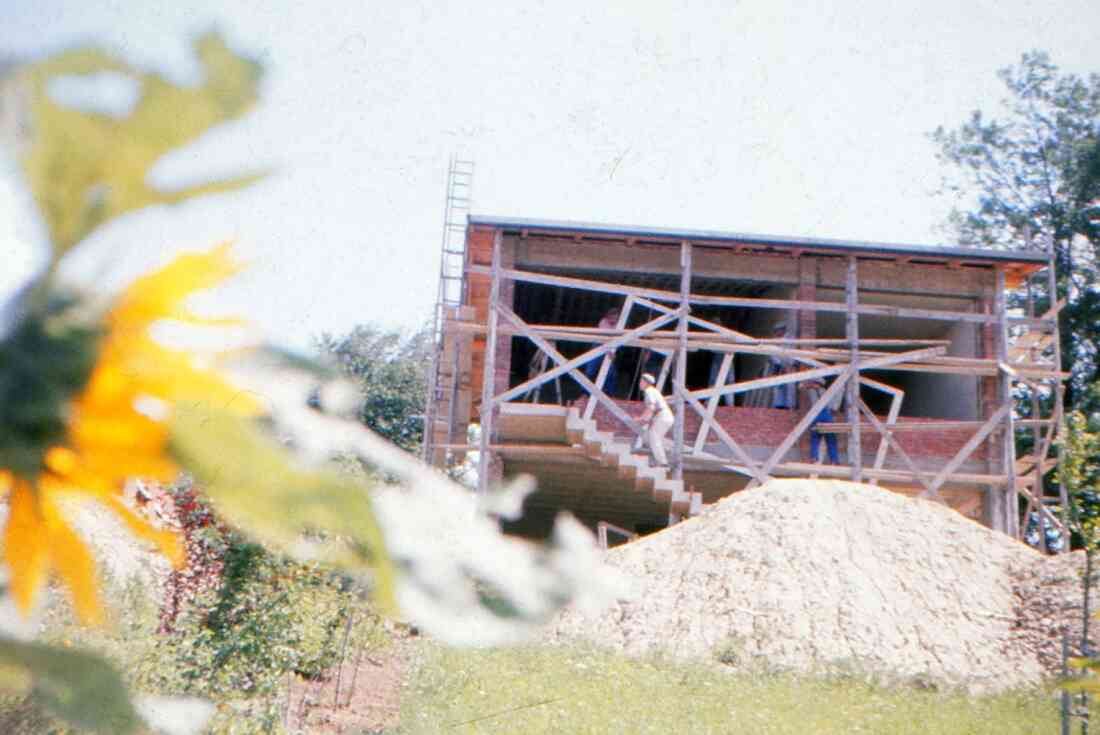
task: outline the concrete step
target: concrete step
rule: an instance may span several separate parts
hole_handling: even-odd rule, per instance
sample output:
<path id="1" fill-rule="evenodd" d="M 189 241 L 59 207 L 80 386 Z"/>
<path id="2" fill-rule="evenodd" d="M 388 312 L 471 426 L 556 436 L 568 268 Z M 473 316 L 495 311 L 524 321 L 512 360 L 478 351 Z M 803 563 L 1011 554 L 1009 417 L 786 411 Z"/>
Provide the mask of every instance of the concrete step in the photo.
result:
<path id="1" fill-rule="evenodd" d="M 595 421 L 591 419 L 587 420 L 581 418 L 577 409 L 572 408 L 566 416 L 566 434 L 567 438 L 570 442 L 575 444 L 584 443 L 587 438 L 598 431 Z"/>
<path id="2" fill-rule="evenodd" d="M 706 507 L 703 502 L 703 497 L 701 492 L 691 492 L 691 497 L 689 511 L 689 516 L 695 516 L 701 514 Z"/>
<path id="3" fill-rule="evenodd" d="M 643 456 L 635 455 L 630 453 L 620 454 L 618 462 L 617 473 L 621 477 L 634 479 L 641 472 L 648 469 L 648 459 Z"/>
<path id="4" fill-rule="evenodd" d="M 670 479 L 668 468 L 650 466 L 649 454 L 634 453 L 632 443 L 615 436 L 612 432 L 600 430 L 593 419 L 586 420 L 581 417 L 578 409 L 570 409 L 566 416 L 566 435 L 570 442 L 583 445 L 587 456 L 604 466 L 615 467 L 617 475 L 632 482 L 634 489 L 640 492 L 650 492 L 655 502 L 661 505 L 668 504 L 671 519 L 677 520 L 699 514 L 703 507 L 701 493 L 686 491 L 682 480 Z"/>
<path id="5" fill-rule="evenodd" d="M 685 491 L 682 490 L 674 495 L 669 502 L 670 513 L 682 516 L 689 517 L 700 514 L 702 507 L 702 493 Z"/>
<path id="6" fill-rule="evenodd" d="M 660 504 L 671 503 L 678 497 L 684 494 L 682 481 L 664 479 L 654 483 L 653 492 L 654 501 Z"/>

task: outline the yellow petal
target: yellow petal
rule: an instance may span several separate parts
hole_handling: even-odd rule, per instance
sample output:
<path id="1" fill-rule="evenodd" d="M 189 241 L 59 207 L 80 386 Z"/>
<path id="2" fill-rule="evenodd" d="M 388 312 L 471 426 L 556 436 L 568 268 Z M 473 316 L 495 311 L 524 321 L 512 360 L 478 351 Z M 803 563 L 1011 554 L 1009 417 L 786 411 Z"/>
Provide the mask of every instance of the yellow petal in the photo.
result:
<path id="1" fill-rule="evenodd" d="M 116 496 L 109 496 L 102 500 L 109 507 L 122 519 L 133 534 L 138 537 L 155 543 L 163 553 L 177 569 L 183 566 L 186 559 L 179 536 L 174 532 L 155 529 L 144 519 L 134 513 Z"/>
<path id="2" fill-rule="evenodd" d="M 159 451 L 145 454 L 132 453 L 122 449 L 117 450 L 97 448 L 81 452 L 81 463 L 78 470 L 62 478 L 67 486 L 76 489 L 117 491 L 129 478 L 140 478 L 153 479 L 166 482 L 173 480 L 178 472 L 177 466 L 165 455 Z M 99 478 L 98 482 L 89 482 L 90 478 Z"/>
<path id="3" fill-rule="evenodd" d="M 44 503 L 43 510 L 47 520 L 48 538 L 52 554 L 53 566 L 69 590 L 75 610 L 79 619 L 86 624 L 99 624 L 102 620 L 102 613 L 97 590 L 98 582 L 94 560 L 78 535 L 69 528 L 52 503 Z"/>
<path id="4" fill-rule="evenodd" d="M 86 406 L 125 407 L 132 406 L 134 398 L 132 377 L 126 376 L 117 363 L 105 360 L 101 357 L 92 374 L 80 399 L 81 403 Z"/>
<path id="5" fill-rule="evenodd" d="M 90 415 L 77 409 L 75 418 L 70 428 L 70 440 L 84 452 L 93 447 L 99 447 L 113 449 L 128 449 L 135 452 L 158 452 L 162 450 L 166 441 L 167 431 L 164 425 L 134 411 L 127 414 L 107 415 L 102 416 Z"/>
<path id="6" fill-rule="evenodd" d="M 224 245 L 207 252 L 186 254 L 178 257 L 162 269 L 138 279 L 127 289 L 109 316 L 111 324 L 124 324 L 138 322 L 150 323 L 173 311 L 182 301 L 195 292 L 215 286 L 238 271 L 240 267 L 229 258 L 229 245 Z"/>
<path id="7" fill-rule="evenodd" d="M 11 573 L 10 585 L 14 600 L 21 611 L 26 615 L 33 609 L 46 578 L 49 559 L 49 549 L 44 520 L 40 512 L 37 494 L 28 482 L 15 478 L 10 495 L 8 520 L 4 538 L 4 556 Z"/>
<path id="8" fill-rule="evenodd" d="M 82 457 L 68 448 L 53 447 L 45 454 L 45 464 L 50 473 L 40 478 L 39 483 L 42 488 L 54 487 L 58 489 L 84 491 L 100 494 L 117 491 L 119 485 L 113 477 L 107 477 L 91 472 L 84 467 Z"/>

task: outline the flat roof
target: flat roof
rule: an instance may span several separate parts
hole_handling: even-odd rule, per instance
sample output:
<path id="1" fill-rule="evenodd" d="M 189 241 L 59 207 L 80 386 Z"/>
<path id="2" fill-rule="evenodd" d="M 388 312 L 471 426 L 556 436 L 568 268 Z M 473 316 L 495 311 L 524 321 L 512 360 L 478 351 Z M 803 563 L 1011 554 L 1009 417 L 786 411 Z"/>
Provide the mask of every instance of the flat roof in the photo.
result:
<path id="1" fill-rule="evenodd" d="M 785 248 L 811 248 L 817 250 L 914 256 L 1045 265 L 1049 262 L 1046 253 L 1021 250 L 1007 250 L 886 243 L 825 238 L 809 238 L 720 231 L 682 229 L 495 216 L 469 214 L 468 219 L 469 225 L 494 227 L 504 231 L 591 235 L 608 238 L 630 238 L 707 243 L 744 243 Z"/>

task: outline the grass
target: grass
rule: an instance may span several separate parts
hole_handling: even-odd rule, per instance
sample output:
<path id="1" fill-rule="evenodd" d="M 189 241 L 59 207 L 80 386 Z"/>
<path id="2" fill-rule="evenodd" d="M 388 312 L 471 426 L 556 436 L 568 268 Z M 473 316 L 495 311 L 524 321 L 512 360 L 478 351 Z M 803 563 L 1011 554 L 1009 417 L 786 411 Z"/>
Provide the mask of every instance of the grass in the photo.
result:
<path id="1" fill-rule="evenodd" d="M 877 735 L 1009 735 L 1058 732 L 1059 700 L 1049 693 L 1034 691 L 985 697 L 904 687 L 886 688 L 855 677 L 816 678 L 786 674 L 744 674 L 717 665 L 687 664 L 659 659 L 636 660 L 592 649 L 541 647 L 489 650 L 459 650 L 430 646 L 407 691 L 402 706 L 400 735 L 491 733 L 578 733 L 707 733 L 768 735 L 873 733 Z"/>

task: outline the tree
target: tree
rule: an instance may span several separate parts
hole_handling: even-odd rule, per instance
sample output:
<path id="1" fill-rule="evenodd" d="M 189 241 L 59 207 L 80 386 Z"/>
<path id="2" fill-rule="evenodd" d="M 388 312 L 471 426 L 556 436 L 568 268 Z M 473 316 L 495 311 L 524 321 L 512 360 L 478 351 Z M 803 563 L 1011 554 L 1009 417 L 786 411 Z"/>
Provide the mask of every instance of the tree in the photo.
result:
<path id="1" fill-rule="evenodd" d="M 962 245 L 1007 248 L 1036 249 L 1054 248 L 1059 296 L 1068 302 L 1060 314 L 1063 365 L 1073 369 L 1065 400 L 1071 406 L 1100 375 L 1100 299 L 1098 261 L 1100 253 L 1100 74 L 1091 74 L 1087 80 L 1073 74 L 1061 74 L 1045 52 L 1024 53 L 1018 65 L 998 72 L 1008 91 L 1002 119 L 991 118 L 975 110 L 968 121 L 953 131 L 940 127 L 931 136 L 939 148 L 939 159 L 951 168 L 944 189 L 962 199 L 972 198 L 973 206 L 954 210 L 947 225 Z M 1054 301 L 1050 294 L 1040 293 L 1040 309 Z"/>
<path id="2" fill-rule="evenodd" d="M 406 450 L 416 451 L 423 440 L 423 417 L 428 373 L 432 360 L 432 336 L 430 327 L 426 326 L 411 335 L 369 324 L 356 326 L 347 336 L 338 339 L 326 334 L 317 339 L 319 350 L 335 358 L 344 373 L 358 383 L 365 395 L 360 417 L 362 423 Z"/>

